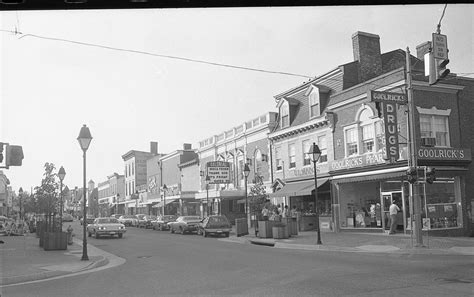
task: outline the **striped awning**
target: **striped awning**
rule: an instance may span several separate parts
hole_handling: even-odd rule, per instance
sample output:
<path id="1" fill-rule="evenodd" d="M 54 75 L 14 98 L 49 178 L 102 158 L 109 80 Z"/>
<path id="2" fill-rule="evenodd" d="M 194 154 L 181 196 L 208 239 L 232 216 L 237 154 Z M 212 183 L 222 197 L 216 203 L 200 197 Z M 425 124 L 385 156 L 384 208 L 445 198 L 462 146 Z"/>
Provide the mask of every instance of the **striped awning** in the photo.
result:
<path id="1" fill-rule="evenodd" d="M 308 181 L 303 181 L 291 183 L 287 183 L 283 188 L 278 191 L 274 193 L 270 193 L 268 197 L 276 197 L 297 196 L 301 196 L 310 195 L 315 188 L 315 184 L 314 180 L 306 180 Z M 317 186 L 318 188 L 328 182 L 328 178 L 321 178 L 317 180 Z"/>

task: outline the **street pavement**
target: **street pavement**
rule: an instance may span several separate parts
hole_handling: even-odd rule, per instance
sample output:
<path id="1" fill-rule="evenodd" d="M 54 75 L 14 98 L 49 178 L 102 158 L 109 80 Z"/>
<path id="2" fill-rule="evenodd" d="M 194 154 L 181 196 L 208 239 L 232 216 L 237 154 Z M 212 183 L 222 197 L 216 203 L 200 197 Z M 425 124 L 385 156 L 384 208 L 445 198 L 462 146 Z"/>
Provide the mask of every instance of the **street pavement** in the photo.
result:
<path id="1" fill-rule="evenodd" d="M 0 238 L 4 243 L 0 245 L 1 256 L 0 261 L 0 288 L 15 285 L 71 276 L 113 267 L 123 264 L 125 260 L 93 246 L 88 243 L 88 251 L 89 261 L 81 261 L 82 253 L 82 240 L 74 237 L 74 243 L 64 251 L 45 251 L 39 245 L 39 238 L 34 234 L 27 234 L 23 236 L 4 236 Z M 442 254 L 451 255 L 474 256 L 474 238 L 464 237 L 423 237 L 424 247 L 414 247 L 415 241 L 410 235 L 399 234 L 389 235 L 384 233 L 326 232 L 321 232 L 322 245 L 316 245 L 316 232 L 302 232 L 287 239 L 264 239 L 256 237 L 254 229 L 250 229 L 248 235 L 236 236 L 235 227 L 229 238 L 222 238 L 218 240 L 232 242 L 238 244 L 255 244 L 264 245 L 270 248 L 295 249 L 305 250 L 360 253 L 364 252 L 377 253 L 420 254 Z"/>

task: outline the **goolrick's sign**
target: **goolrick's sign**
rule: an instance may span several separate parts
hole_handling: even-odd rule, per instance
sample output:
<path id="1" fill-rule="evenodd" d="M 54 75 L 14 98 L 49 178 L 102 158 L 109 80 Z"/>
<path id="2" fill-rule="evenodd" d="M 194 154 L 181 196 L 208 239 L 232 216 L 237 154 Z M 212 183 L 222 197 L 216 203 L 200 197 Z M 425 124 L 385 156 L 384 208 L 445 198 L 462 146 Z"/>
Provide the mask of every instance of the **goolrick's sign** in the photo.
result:
<path id="1" fill-rule="evenodd" d="M 386 163 L 382 153 L 378 153 L 372 154 L 363 155 L 339 160 L 329 161 L 329 171 L 336 171 L 362 167 L 373 165 L 382 164 Z"/>
<path id="2" fill-rule="evenodd" d="M 397 127 L 397 111 L 396 104 L 407 104 L 407 97 L 403 94 L 390 92 L 386 92 L 376 91 L 370 90 L 368 96 L 371 100 L 380 104 L 383 111 L 383 115 L 385 130 L 385 154 L 384 158 L 390 163 L 394 163 L 398 160 L 399 154 L 398 132 Z"/>
<path id="3" fill-rule="evenodd" d="M 417 152 L 417 156 L 419 160 L 427 160 L 448 161 L 472 161 L 471 154 L 471 149 L 442 148 L 430 148 L 420 148 Z"/>

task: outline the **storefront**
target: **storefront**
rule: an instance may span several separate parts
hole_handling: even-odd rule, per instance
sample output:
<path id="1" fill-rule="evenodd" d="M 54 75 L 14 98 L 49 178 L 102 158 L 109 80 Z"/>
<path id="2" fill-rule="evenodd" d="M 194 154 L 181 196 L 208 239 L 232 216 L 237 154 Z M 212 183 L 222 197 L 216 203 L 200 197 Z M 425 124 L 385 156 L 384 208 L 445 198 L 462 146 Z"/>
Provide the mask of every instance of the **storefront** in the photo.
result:
<path id="1" fill-rule="evenodd" d="M 304 231 L 315 230 L 317 225 L 316 219 L 315 186 L 314 176 L 313 179 L 301 180 L 285 183 L 279 180 L 276 184 L 278 189 L 273 193 L 269 194 L 270 202 L 274 205 L 280 205 L 283 207 L 287 204 L 289 210 L 296 208 L 299 228 L 300 231 Z M 327 177 L 317 178 L 317 185 L 318 189 L 317 194 L 317 199 L 320 222 L 321 229 L 331 229 L 331 216 L 332 218 L 331 204 L 330 183 Z"/>
<path id="2" fill-rule="evenodd" d="M 409 194 L 409 184 L 406 179 L 406 171 L 409 167 L 400 167 L 398 168 L 381 169 L 358 173 L 334 176 L 332 180 L 333 196 L 335 216 L 334 221 L 338 230 L 349 231 L 353 230 L 375 232 L 383 232 L 389 229 L 389 207 L 393 200 L 398 205 L 401 211 L 397 214 L 397 231 L 410 234 L 413 229 L 412 204 Z M 419 195 L 413 199 L 421 199 L 423 231 L 439 234 L 449 234 L 454 235 L 462 233 L 463 225 L 463 203 L 465 195 L 462 191 L 465 181 L 462 173 L 464 169 L 450 170 L 446 167 L 438 166 L 436 180 L 431 184 L 426 182 L 424 178 L 425 167 L 420 166 L 418 183 L 414 185 Z"/>

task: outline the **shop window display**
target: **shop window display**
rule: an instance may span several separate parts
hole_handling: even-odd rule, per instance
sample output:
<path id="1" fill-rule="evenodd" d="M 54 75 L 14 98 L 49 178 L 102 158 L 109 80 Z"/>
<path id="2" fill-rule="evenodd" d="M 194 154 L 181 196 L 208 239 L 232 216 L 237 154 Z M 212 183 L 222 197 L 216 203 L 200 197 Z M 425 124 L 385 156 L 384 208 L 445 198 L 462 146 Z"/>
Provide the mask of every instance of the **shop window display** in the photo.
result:
<path id="1" fill-rule="evenodd" d="M 349 183 L 340 185 L 340 191 L 341 195 L 340 200 L 341 205 L 340 210 L 340 226 L 344 228 L 382 228 L 382 208 L 380 202 L 380 190 L 378 182 L 367 182 L 365 183 Z"/>
<path id="2" fill-rule="evenodd" d="M 459 227 L 459 222 L 461 222 L 461 211 L 458 211 L 459 198 L 456 198 L 454 190 L 454 181 L 445 181 L 443 182 L 438 182 L 431 184 L 425 184 L 425 192 L 423 212 L 423 218 L 425 222 L 424 227 L 430 229 L 435 229 Z"/>

